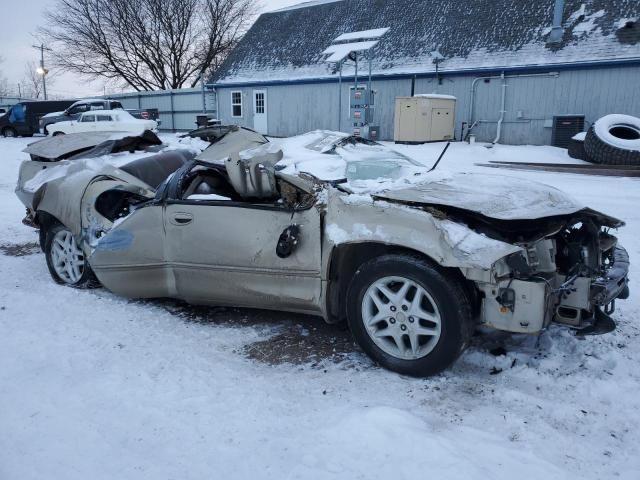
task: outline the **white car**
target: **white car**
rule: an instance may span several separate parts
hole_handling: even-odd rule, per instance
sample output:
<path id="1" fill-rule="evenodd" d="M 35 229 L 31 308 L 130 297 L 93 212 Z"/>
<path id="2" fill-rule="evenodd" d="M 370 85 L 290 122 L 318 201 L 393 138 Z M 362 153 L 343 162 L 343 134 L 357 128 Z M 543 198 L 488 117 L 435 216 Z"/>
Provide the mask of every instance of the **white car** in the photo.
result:
<path id="1" fill-rule="evenodd" d="M 49 127 L 50 135 L 54 136 L 64 134 L 84 132 L 130 132 L 139 134 L 146 130 L 156 131 L 158 126 L 157 121 L 137 119 L 127 112 L 123 110 L 96 110 L 83 113 L 77 120 L 58 122 Z"/>

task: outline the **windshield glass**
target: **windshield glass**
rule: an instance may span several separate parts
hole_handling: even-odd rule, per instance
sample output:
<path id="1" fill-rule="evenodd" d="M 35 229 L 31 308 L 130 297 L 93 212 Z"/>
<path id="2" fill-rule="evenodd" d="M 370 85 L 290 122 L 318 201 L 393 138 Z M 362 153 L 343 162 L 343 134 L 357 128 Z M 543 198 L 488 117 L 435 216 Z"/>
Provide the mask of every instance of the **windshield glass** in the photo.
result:
<path id="1" fill-rule="evenodd" d="M 397 183 L 402 184 L 415 180 L 419 181 L 421 175 L 427 172 L 427 168 L 385 145 L 337 132 L 325 131 L 317 131 L 286 139 L 273 139 L 283 150 L 285 158 L 277 165 L 284 174 L 295 175 L 303 173 L 309 174 L 321 180 L 344 183 L 354 191 L 386 189 Z"/>

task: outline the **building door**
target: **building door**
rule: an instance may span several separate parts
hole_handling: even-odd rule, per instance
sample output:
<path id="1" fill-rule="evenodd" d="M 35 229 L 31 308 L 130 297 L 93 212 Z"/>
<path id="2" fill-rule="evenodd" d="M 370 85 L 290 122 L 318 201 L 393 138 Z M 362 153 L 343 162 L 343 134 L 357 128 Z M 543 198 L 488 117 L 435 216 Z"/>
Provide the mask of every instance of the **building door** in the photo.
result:
<path id="1" fill-rule="evenodd" d="M 253 90 L 254 104 L 254 122 L 253 126 L 256 131 L 263 134 L 268 134 L 267 119 L 267 94 L 266 90 Z"/>

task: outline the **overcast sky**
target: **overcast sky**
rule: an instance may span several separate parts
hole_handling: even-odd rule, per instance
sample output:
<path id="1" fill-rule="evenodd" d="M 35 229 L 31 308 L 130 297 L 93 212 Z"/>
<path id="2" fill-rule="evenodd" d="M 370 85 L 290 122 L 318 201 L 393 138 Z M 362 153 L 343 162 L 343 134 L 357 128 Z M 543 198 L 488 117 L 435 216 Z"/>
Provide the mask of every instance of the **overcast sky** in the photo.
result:
<path id="1" fill-rule="evenodd" d="M 23 0 L 12 2 L 1 0 L 3 4 L 10 5 L 10 10 L 4 11 L 4 20 L 0 29 L 0 55 L 4 60 L 0 65 L 0 75 L 8 78 L 11 88 L 17 90 L 17 84 L 22 81 L 25 76 L 25 64 L 30 61 L 39 61 L 39 52 L 31 46 L 37 42 L 32 35 L 43 22 L 42 11 L 55 5 L 56 0 Z M 56 78 L 55 83 L 48 88 L 49 92 L 59 95 L 75 97 L 103 93 L 103 83 L 99 81 L 89 83 L 86 78 L 81 78 L 75 75 L 52 71 Z M 259 0 L 262 6 L 262 11 L 269 11 L 302 2 L 304 0 Z"/>

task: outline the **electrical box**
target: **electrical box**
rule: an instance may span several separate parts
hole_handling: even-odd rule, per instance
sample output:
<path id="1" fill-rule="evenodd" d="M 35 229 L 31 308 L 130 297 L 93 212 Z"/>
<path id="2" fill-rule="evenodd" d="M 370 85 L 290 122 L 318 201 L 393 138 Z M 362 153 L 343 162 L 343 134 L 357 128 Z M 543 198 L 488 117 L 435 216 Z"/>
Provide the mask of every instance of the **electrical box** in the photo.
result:
<path id="1" fill-rule="evenodd" d="M 380 136 L 380 126 L 366 125 L 361 127 L 355 127 L 352 131 L 352 135 L 370 140 L 375 141 L 379 140 Z"/>
<path id="2" fill-rule="evenodd" d="M 426 94 L 409 97 L 396 97 L 394 128 L 394 142 L 399 143 L 420 143 L 454 140 L 455 110 L 456 98 L 448 95 Z"/>
<path id="3" fill-rule="evenodd" d="M 353 126 L 364 126 L 372 121 L 372 109 L 365 107 L 357 107 L 355 108 L 351 108 L 351 118 L 353 122 Z"/>
<path id="4" fill-rule="evenodd" d="M 356 89 L 351 89 L 350 94 L 350 103 L 351 107 L 355 107 L 374 106 L 374 92 L 370 92 L 369 89 L 360 88 Z"/>

